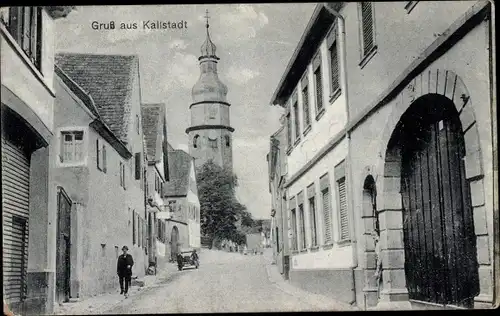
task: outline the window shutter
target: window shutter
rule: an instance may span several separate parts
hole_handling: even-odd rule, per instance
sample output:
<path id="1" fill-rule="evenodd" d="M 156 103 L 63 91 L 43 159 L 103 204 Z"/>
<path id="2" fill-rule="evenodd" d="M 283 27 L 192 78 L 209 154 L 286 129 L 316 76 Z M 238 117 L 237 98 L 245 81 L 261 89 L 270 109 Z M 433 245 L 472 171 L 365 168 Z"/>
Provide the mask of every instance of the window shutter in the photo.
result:
<path id="1" fill-rule="evenodd" d="M 300 204 L 299 207 L 299 215 L 301 234 L 301 249 L 306 249 L 306 235 L 305 226 L 304 209 L 303 204 Z"/>
<path id="2" fill-rule="evenodd" d="M 100 144 L 99 139 L 96 139 L 96 146 L 97 162 L 97 167 L 100 171 L 101 169 L 101 159 L 100 155 L 101 157 L 100 150 Z"/>
<path id="3" fill-rule="evenodd" d="M 134 210 L 133 212 L 133 243 L 135 246 L 136 242 L 136 215 Z"/>
<path id="4" fill-rule="evenodd" d="M 295 140 L 299 139 L 300 137 L 300 119 L 299 115 L 298 102 L 296 101 L 293 106 L 294 112 L 295 130 Z"/>
<path id="5" fill-rule="evenodd" d="M 141 153 L 136 153 L 135 156 L 135 179 L 137 180 L 141 179 Z"/>
<path id="6" fill-rule="evenodd" d="M 339 202 L 340 224 L 340 240 L 344 241 L 350 239 L 349 228 L 349 222 L 347 209 L 346 188 L 345 178 L 343 178 L 338 182 L 339 198 Z"/>
<path id="7" fill-rule="evenodd" d="M 127 165 L 123 164 L 122 166 L 123 174 L 123 187 L 125 190 L 127 186 L 126 185 L 126 170 L 125 166 Z"/>
<path id="8" fill-rule="evenodd" d="M 374 42 L 373 35 L 374 37 L 373 30 L 373 23 L 372 6 L 372 2 L 361 2 L 362 27 L 363 41 L 363 55 L 365 55 L 373 48 Z"/>
<path id="9" fill-rule="evenodd" d="M 291 216 L 292 234 L 292 250 L 297 250 L 297 228 L 296 223 L 297 225 L 296 216 L 296 209 L 294 208 L 291 212 Z"/>
<path id="10" fill-rule="evenodd" d="M 15 40 L 19 43 L 22 37 L 22 19 L 24 7 L 13 7 L 9 8 L 9 31 Z"/>
<path id="11" fill-rule="evenodd" d="M 332 228 L 330 205 L 330 199 L 329 190 L 325 189 L 322 193 L 323 207 L 325 235 L 325 244 L 333 243 L 332 242 Z"/>
<path id="12" fill-rule="evenodd" d="M 106 148 L 104 144 L 102 149 L 103 163 L 103 172 L 106 173 L 107 171 L 107 167 L 106 152 Z"/>
<path id="13" fill-rule="evenodd" d="M 334 42 L 330 48 L 330 56 L 331 78 L 331 91 L 332 95 L 334 93 L 340 88 L 339 73 L 338 54 L 336 42 Z"/>
<path id="14" fill-rule="evenodd" d="M 292 141 L 292 132 L 291 121 L 291 117 L 290 113 L 289 113 L 286 118 L 287 124 L 287 139 L 288 147 L 291 147 Z"/>
<path id="15" fill-rule="evenodd" d="M 308 88 L 309 87 L 305 86 L 302 91 L 303 108 L 304 118 L 305 127 L 309 127 L 310 125 L 310 118 L 309 101 Z"/>
<path id="16" fill-rule="evenodd" d="M 31 40 L 31 33 L 32 11 L 32 7 L 24 7 L 23 22 L 23 34 L 21 46 L 28 56 L 31 57 L 31 46 L 30 48 Z"/>
<path id="17" fill-rule="evenodd" d="M 323 89 L 322 84 L 321 67 L 319 67 L 315 70 L 314 75 L 315 79 L 316 97 L 316 103 L 317 115 L 321 109 L 322 111 L 323 105 Z"/>

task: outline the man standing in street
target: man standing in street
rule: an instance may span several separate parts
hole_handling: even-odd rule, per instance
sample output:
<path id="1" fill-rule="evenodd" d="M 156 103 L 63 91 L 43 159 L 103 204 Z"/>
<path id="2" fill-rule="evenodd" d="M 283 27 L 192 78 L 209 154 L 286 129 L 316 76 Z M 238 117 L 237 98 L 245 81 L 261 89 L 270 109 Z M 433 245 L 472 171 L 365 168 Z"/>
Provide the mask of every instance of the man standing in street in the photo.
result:
<path id="1" fill-rule="evenodd" d="M 131 255 L 127 253 L 128 249 L 127 245 L 122 247 L 123 254 L 118 257 L 117 268 L 117 273 L 119 277 L 120 288 L 121 290 L 120 294 L 124 294 L 127 299 L 128 296 L 128 290 L 131 283 L 132 267 L 134 263 L 133 259 Z M 124 284 L 125 281 L 125 286 Z"/>

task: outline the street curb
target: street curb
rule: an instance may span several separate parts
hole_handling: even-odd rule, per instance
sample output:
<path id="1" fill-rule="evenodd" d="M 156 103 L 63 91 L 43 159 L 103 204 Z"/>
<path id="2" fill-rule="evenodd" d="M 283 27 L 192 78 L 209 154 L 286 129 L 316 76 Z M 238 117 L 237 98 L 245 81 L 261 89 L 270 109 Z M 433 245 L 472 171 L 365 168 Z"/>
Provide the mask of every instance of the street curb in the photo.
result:
<path id="1" fill-rule="evenodd" d="M 273 267 L 266 261 L 269 261 L 265 259 L 264 265 L 265 264 L 266 273 L 269 281 L 275 286 L 282 291 L 288 294 L 303 300 L 304 298 L 296 293 L 285 288 L 281 286 L 279 281 L 274 281 L 270 274 L 273 273 L 269 270 Z M 308 303 L 314 305 L 323 310 L 322 306 L 317 302 L 328 300 L 333 300 L 325 296 L 297 288 L 300 291 L 306 292 L 315 298 L 314 302 L 308 301 Z M 342 308 L 342 311 L 361 311 L 356 307 L 352 306 L 345 303 L 334 300 L 337 305 Z M 289 284 L 284 280 L 281 281 L 287 285 L 293 287 L 293 285 Z"/>

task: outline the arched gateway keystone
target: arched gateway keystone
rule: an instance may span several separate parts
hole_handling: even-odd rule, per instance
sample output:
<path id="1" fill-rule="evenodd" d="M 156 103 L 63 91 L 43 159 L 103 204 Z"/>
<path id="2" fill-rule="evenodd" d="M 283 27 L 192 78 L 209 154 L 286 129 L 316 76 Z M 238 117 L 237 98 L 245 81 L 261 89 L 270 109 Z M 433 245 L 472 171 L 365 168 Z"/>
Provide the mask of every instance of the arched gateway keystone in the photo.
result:
<path id="1" fill-rule="evenodd" d="M 452 71 L 439 69 L 430 69 L 415 77 L 399 94 L 395 99 L 395 105 L 385 125 L 381 140 L 381 153 L 385 153 L 385 159 L 378 161 L 374 174 L 382 175 L 375 178 L 378 193 L 376 198 L 377 209 L 380 219 L 380 237 L 383 265 L 383 288 L 381 292 L 381 300 L 408 300 L 408 286 L 413 286 L 411 280 L 407 280 L 408 270 L 405 274 L 405 240 L 403 232 L 403 204 L 401 183 L 402 159 L 402 147 L 392 145 L 399 124 L 403 115 L 411 108 L 425 106 L 425 102 L 414 102 L 423 97 L 428 98 L 439 98 L 445 102 L 453 103 L 456 109 L 454 116 L 458 126 L 457 114 L 461 125 L 461 131 L 456 138 L 456 143 L 463 144 L 464 160 L 464 180 L 464 195 L 471 195 L 467 203 L 472 207 L 470 219 L 470 225 L 476 238 L 469 247 L 471 253 L 476 253 L 477 259 L 480 297 L 491 297 L 492 287 L 491 268 L 488 232 L 485 217 L 485 194 L 483 180 L 484 176 L 479 136 L 472 103 L 468 90 L 460 77 Z M 473 267 L 476 260 L 469 260 Z M 443 127 L 440 121 L 439 129 Z M 431 110 L 428 114 L 433 115 Z M 427 112 L 422 115 L 427 116 Z"/>

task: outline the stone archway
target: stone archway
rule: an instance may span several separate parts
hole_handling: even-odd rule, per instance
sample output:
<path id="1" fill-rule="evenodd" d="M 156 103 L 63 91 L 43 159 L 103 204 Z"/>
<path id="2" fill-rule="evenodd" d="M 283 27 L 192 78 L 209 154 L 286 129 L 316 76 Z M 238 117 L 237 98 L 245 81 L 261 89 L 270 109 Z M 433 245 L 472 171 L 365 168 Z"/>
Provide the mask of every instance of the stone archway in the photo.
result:
<path id="1" fill-rule="evenodd" d="M 377 254 L 375 250 L 376 243 L 374 234 L 379 235 L 380 231 L 379 226 L 378 215 L 376 205 L 377 194 L 376 183 L 376 178 L 372 175 L 373 167 L 365 167 L 364 172 L 364 177 L 362 195 L 362 212 L 361 216 L 363 224 L 363 247 L 364 285 L 363 291 L 364 295 L 364 303 L 365 307 L 372 307 L 376 305 L 378 301 L 380 293 L 379 292 L 380 289 L 375 276 L 377 259 Z"/>
<path id="2" fill-rule="evenodd" d="M 425 103 L 415 101 L 430 96 L 444 98 L 454 105 L 463 136 L 465 178 L 470 188 L 474 222 L 473 226 L 478 245 L 477 258 L 479 264 L 480 296 L 491 296 L 491 263 L 488 255 L 486 259 L 480 253 L 489 253 L 489 238 L 485 220 L 475 220 L 485 218 L 485 196 L 483 180 L 484 175 L 479 137 L 472 101 L 466 87 L 460 77 L 451 71 L 433 69 L 424 72 L 413 79 L 396 98 L 394 108 L 386 124 L 382 137 L 382 150 L 385 154 L 385 158 L 377 168 L 383 176 L 381 180 L 381 189 L 377 197 L 377 206 L 380 216 L 382 254 L 384 270 L 383 277 L 384 281 L 382 293 L 382 301 L 403 301 L 408 299 L 407 282 L 405 274 L 405 258 L 403 234 L 403 210 L 401 190 L 401 146 L 396 145 L 395 134 L 403 116 L 410 108 L 415 108 Z"/>

